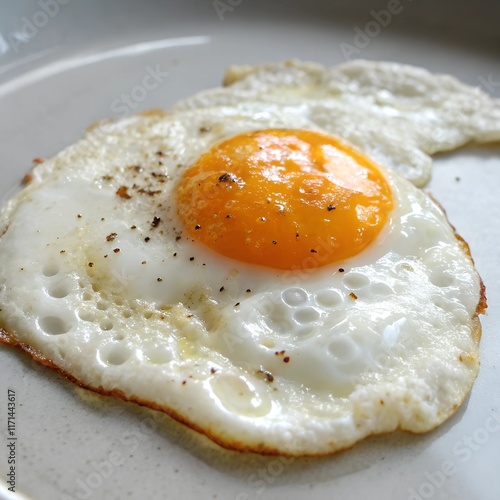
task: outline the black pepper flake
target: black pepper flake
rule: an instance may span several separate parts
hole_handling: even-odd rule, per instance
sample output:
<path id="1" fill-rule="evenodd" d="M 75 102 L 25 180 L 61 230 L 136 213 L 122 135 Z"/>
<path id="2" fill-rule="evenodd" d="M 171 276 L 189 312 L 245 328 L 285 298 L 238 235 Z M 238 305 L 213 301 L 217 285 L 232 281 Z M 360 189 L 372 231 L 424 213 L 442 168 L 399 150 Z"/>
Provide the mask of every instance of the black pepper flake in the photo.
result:
<path id="1" fill-rule="evenodd" d="M 290 360 L 290 358 L 291 357 L 287 356 L 283 358 L 283 362 L 288 363 Z"/>
<path id="2" fill-rule="evenodd" d="M 134 230 L 138 227 L 136 225 L 132 225 L 130 229 Z"/>
<path id="3" fill-rule="evenodd" d="M 153 172 L 151 173 L 152 177 L 162 179 L 167 179 L 168 177 L 167 175 L 162 173 Z"/>
<path id="4" fill-rule="evenodd" d="M 227 214 L 225 218 L 228 219 L 232 218 L 232 215 L 231 214 Z"/>
<path id="5" fill-rule="evenodd" d="M 194 257 L 190 257 L 189 261 L 190 259 L 190 261 L 194 261 Z"/>
<path id="6" fill-rule="evenodd" d="M 338 271 L 342 273 L 345 271 L 344 268 L 339 268 Z"/>
<path id="7" fill-rule="evenodd" d="M 211 129 L 211 127 L 209 126 L 203 126 L 199 128 L 199 132 L 201 133 L 205 133 L 210 131 Z"/>
<path id="8" fill-rule="evenodd" d="M 176 257 L 177 256 L 177 252 L 174 252 L 173 255 L 173 257 Z"/>
<path id="9" fill-rule="evenodd" d="M 101 221 L 105 221 L 105 218 L 103 217 L 102 216 Z"/>
<path id="10" fill-rule="evenodd" d="M 157 280 L 158 282 L 162 282 L 164 280 L 162 278 L 158 277 Z"/>
<path id="11" fill-rule="evenodd" d="M 137 190 L 138 193 L 145 194 L 151 196 L 153 196 L 163 192 L 160 190 L 155 190 L 149 189 L 141 188 Z"/>
<path id="12" fill-rule="evenodd" d="M 350 298 L 354 300 L 356 300 L 358 298 L 357 295 L 353 292 L 352 291 L 349 295 Z"/>
<path id="13" fill-rule="evenodd" d="M 150 241 L 150 237 L 145 237 L 144 240 L 146 243 Z"/>
<path id="14" fill-rule="evenodd" d="M 281 350 L 283 351 L 275 351 L 275 355 L 277 356 L 286 354 L 285 353 L 285 350 Z"/>
<path id="15" fill-rule="evenodd" d="M 158 227 L 161 221 L 161 218 L 155 216 L 153 219 L 152 223 L 151 221 L 151 226 L 154 228 Z"/>
<path id="16" fill-rule="evenodd" d="M 236 178 L 234 174 L 228 173 L 224 173 L 219 177 L 219 181 L 222 182 L 235 182 L 236 180 Z"/>
<path id="17" fill-rule="evenodd" d="M 120 248 L 116 248 L 114 249 L 113 250 L 114 253 L 119 253 L 120 252 Z"/>
<path id="18" fill-rule="evenodd" d="M 336 207 L 332 205 L 328 205 L 327 208 L 328 211 L 331 211 L 335 209 Z"/>
<path id="19" fill-rule="evenodd" d="M 93 267 L 94 265 L 94 263 L 93 262 L 89 262 L 88 265 L 89 267 Z"/>
<path id="20" fill-rule="evenodd" d="M 240 304 L 240 302 L 237 302 L 234 306 L 234 307 L 238 307 Z"/>
<path id="21" fill-rule="evenodd" d="M 77 214 L 77 218 L 82 218 L 82 215 L 81 214 Z"/>
<path id="22" fill-rule="evenodd" d="M 277 244 L 277 240 L 273 240 L 272 242 L 275 246 Z"/>
<path id="23" fill-rule="evenodd" d="M 215 374 L 217 370 L 215 368 L 211 367 L 210 372 L 211 374 Z"/>
<path id="24" fill-rule="evenodd" d="M 105 253 L 104 258 L 108 258 L 108 254 L 106 254 Z"/>
<path id="25" fill-rule="evenodd" d="M 224 285 L 223 287 L 222 285 L 219 290 L 221 292 L 223 292 L 225 289 Z"/>
<path id="26" fill-rule="evenodd" d="M 198 223 L 195 227 L 195 230 L 200 230 L 201 229 L 201 225 L 199 224 Z"/>
<path id="27" fill-rule="evenodd" d="M 146 261 L 142 261 L 141 264 L 144 265 L 148 262 Z"/>
<path id="28" fill-rule="evenodd" d="M 145 170 L 139 165 L 132 165 L 129 167 L 127 167 L 128 169 L 133 170 L 133 171 L 138 173 L 139 174 Z"/>
<path id="29" fill-rule="evenodd" d="M 251 293 L 251 289 L 247 289 L 246 292 L 247 293 Z"/>
<path id="30" fill-rule="evenodd" d="M 263 374 L 266 378 L 268 382 L 273 382 L 274 378 L 274 376 L 268 371 L 263 369 L 259 369 L 257 373 Z"/>
<path id="31" fill-rule="evenodd" d="M 300 233 L 296 232 L 295 237 L 297 240 L 299 238 L 299 234 Z"/>
<path id="32" fill-rule="evenodd" d="M 65 253 L 66 251 L 65 250 L 61 250 L 60 253 L 61 254 Z"/>
<path id="33" fill-rule="evenodd" d="M 317 250 L 313 249 L 310 249 L 310 253 L 317 253 Z"/>
<path id="34" fill-rule="evenodd" d="M 175 240 L 178 241 L 181 239 L 181 236 L 176 236 Z"/>
<path id="35" fill-rule="evenodd" d="M 155 154 L 160 157 L 162 157 L 167 156 L 161 151 L 157 151 Z"/>
<path id="36" fill-rule="evenodd" d="M 185 385 L 187 381 L 185 380 L 183 380 L 182 383 L 182 385 Z"/>
<path id="37" fill-rule="evenodd" d="M 106 237 L 106 241 L 110 242 L 115 240 L 116 236 L 117 238 L 117 233 L 113 233 L 115 232 L 111 233 Z"/>

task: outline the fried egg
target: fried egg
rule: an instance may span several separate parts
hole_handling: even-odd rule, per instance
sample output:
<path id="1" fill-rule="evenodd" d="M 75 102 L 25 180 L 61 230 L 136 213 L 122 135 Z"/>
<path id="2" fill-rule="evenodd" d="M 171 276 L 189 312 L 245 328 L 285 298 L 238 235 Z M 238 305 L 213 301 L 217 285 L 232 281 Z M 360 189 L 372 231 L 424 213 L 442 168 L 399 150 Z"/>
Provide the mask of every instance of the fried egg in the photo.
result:
<path id="1" fill-rule="evenodd" d="M 486 307 L 483 288 L 466 244 L 456 235 L 440 206 L 406 179 L 375 161 L 342 138 L 322 127 L 300 108 L 249 102 L 235 105 L 142 114 L 96 126 L 80 141 L 34 169 L 31 182 L 5 205 L 1 215 L 0 268 L 0 336 L 3 341 L 20 347 L 85 387 L 162 410 L 228 449 L 295 456 L 328 454 L 349 447 L 366 436 L 400 429 L 421 433 L 436 427 L 454 413 L 471 388 L 479 369 L 478 348 L 481 329 L 478 316 Z"/>
<path id="2" fill-rule="evenodd" d="M 280 63 L 257 66 L 233 66 L 226 72 L 225 87 L 204 91 L 177 103 L 175 109 L 192 109 L 248 102 L 253 107 L 257 101 L 264 109 L 277 105 L 293 114 L 305 116 L 320 128 L 343 138 L 361 149 L 369 156 L 387 168 L 394 170 L 421 188 L 431 179 L 432 160 L 429 155 L 455 149 L 471 141 L 482 143 L 500 141 L 500 100 L 492 98 L 478 88 L 465 85 L 450 75 L 435 75 L 422 68 L 394 63 L 356 60 L 331 68 L 314 63 L 292 60 Z"/>

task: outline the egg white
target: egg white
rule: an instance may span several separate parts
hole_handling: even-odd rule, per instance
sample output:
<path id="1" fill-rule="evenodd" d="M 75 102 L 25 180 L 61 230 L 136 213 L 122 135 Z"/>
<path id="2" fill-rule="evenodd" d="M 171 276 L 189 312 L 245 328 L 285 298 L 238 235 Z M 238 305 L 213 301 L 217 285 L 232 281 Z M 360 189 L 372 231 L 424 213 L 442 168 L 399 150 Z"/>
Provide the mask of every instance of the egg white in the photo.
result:
<path id="1" fill-rule="evenodd" d="M 233 66 L 227 70 L 224 87 L 204 91 L 180 101 L 173 109 L 196 109 L 207 107 L 238 105 L 245 102 L 254 107 L 259 103 L 262 109 L 278 105 L 283 107 L 290 113 L 303 116 L 321 128 L 350 142 L 387 168 L 395 171 L 419 187 L 425 185 L 431 178 L 432 160 L 429 155 L 454 149 L 471 141 L 484 143 L 500 141 L 500 100 L 492 98 L 478 88 L 466 85 L 451 76 L 433 74 L 424 69 L 395 63 L 355 60 L 331 68 L 315 63 L 291 60 L 285 62 L 252 66 Z"/>
<path id="2" fill-rule="evenodd" d="M 0 278 L 0 325 L 8 342 L 21 342 L 84 385 L 105 392 L 120 391 L 124 398 L 161 408 L 226 447 L 268 453 L 311 455 L 330 453 L 347 447 L 366 436 L 399 428 L 419 432 L 430 430 L 452 414 L 467 394 L 478 372 L 479 323 L 476 315 L 481 298 L 481 283 L 466 248 L 456 237 L 441 209 L 421 191 L 394 173 L 386 172 L 396 201 L 389 223 L 372 245 L 359 255 L 331 266 L 318 267 L 313 257 L 300 269 L 285 271 L 247 265 L 218 255 L 185 237 L 174 207 L 176 179 L 191 162 L 218 141 L 244 131 L 275 127 L 319 129 L 301 115 L 273 108 L 262 111 L 245 106 L 140 115 L 94 127 L 82 140 L 35 169 L 32 183 L 10 201 L 2 212 L 3 234 L 0 240 Z"/>

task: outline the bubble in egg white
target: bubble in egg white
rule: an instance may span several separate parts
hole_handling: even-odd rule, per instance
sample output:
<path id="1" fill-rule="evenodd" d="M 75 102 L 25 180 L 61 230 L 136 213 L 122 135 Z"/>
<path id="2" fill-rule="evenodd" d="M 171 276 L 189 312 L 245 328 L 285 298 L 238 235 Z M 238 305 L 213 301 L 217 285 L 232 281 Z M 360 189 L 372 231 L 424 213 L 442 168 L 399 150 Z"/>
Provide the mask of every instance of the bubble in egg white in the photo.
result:
<path id="1" fill-rule="evenodd" d="M 65 334 L 71 329 L 71 325 L 67 322 L 59 317 L 55 316 L 45 316 L 40 319 L 38 323 L 40 328 L 45 334 L 52 335 L 60 335 Z"/>

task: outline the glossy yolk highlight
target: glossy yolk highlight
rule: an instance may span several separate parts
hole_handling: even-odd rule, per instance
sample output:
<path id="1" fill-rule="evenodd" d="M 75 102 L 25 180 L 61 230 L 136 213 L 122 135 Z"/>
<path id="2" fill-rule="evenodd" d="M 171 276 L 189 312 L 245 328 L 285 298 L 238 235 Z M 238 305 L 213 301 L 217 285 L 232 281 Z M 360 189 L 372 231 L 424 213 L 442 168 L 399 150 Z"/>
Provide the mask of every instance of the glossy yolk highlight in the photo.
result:
<path id="1" fill-rule="evenodd" d="M 374 163 L 336 138 L 314 131 L 269 129 L 237 135 L 214 146 L 185 171 L 177 187 L 178 213 L 190 237 L 202 243 L 222 255 L 244 262 L 282 269 L 294 269 L 324 266 L 355 255 L 372 242 L 387 222 L 393 203 L 389 183 Z"/>

